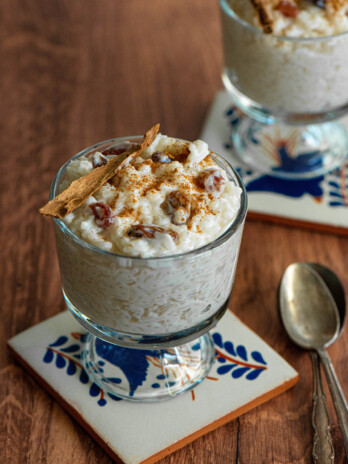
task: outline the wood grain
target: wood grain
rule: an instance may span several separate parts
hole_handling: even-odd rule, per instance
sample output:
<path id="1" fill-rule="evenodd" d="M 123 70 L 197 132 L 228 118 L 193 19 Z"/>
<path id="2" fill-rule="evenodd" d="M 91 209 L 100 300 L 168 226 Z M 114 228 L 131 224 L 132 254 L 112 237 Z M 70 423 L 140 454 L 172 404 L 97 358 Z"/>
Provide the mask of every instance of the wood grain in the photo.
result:
<path id="1" fill-rule="evenodd" d="M 3 0 L 0 4 L 0 132 L 2 137 L 0 163 L 0 200 L 1 254 L 0 285 L 2 322 L 0 329 L 0 462 L 5 464 L 42 463 L 110 463 L 111 459 L 13 359 L 6 350 L 7 338 L 61 311 L 64 307 L 50 221 L 40 217 L 37 211 L 47 200 L 49 187 L 58 168 L 67 158 L 88 145 L 115 136 L 141 134 L 153 123 L 160 121 L 164 133 L 192 140 L 198 136 L 210 104 L 220 84 L 222 54 L 218 5 L 216 0 L 146 0 L 55 0 Z M 227 463 L 311 463 L 311 406 L 312 380 L 309 356 L 294 347 L 282 331 L 277 312 L 276 290 L 285 267 L 293 261 L 316 261 L 326 264 L 339 274 L 348 290 L 348 243 L 346 238 L 333 235 L 279 225 L 247 221 L 232 299 L 232 307 L 236 314 L 291 363 L 300 373 L 300 381 L 293 389 L 162 460 L 160 464 Z M 348 337 L 347 330 L 329 350 L 345 391 L 348 395 L 348 374 L 347 363 Z M 328 399 L 333 426 L 333 437 L 338 463 L 347 462 L 332 402 Z"/>

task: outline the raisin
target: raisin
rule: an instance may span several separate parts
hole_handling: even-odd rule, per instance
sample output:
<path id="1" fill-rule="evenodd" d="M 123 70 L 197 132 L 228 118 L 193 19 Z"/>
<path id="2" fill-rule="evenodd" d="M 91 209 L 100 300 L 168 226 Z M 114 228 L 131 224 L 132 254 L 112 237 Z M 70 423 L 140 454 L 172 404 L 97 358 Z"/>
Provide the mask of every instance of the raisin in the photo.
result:
<path id="1" fill-rule="evenodd" d="M 151 157 L 152 161 L 164 164 L 168 164 L 174 161 L 175 159 L 175 157 L 171 154 L 168 152 L 154 152 Z"/>
<path id="2" fill-rule="evenodd" d="M 221 192 L 224 190 L 225 184 L 225 180 L 222 174 L 219 170 L 213 168 L 200 172 L 196 179 L 196 182 L 199 187 L 205 189 L 208 193 Z"/>
<path id="3" fill-rule="evenodd" d="M 281 0 L 278 4 L 277 8 L 283 15 L 284 16 L 290 18 L 296 18 L 298 15 L 300 11 L 298 7 L 293 1 L 289 0 Z"/>
<path id="4" fill-rule="evenodd" d="M 114 223 L 114 217 L 112 209 L 107 205 L 106 204 L 101 202 L 97 202 L 90 205 L 90 207 L 92 210 L 95 217 L 95 222 L 97 226 L 102 228 L 105 229 Z"/>
<path id="5" fill-rule="evenodd" d="M 96 168 L 106 164 L 108 161 L 108 159 L 102 154 L 98 152 L 93 155 L 92 160 L 93 167 Z"/>
<path id="6" fill-rule="evenodd" d="M 144 238 L 142 237 L 153 239 L 155 238 L 155 232 L 167 234 L 171 236 L 176 243 L 178 239 L 178 235 L 177 232 L 157 226 L 137 224 L 138 225 L 134 225 L 128 230 L 127 234 L 131 237 L 140 238 Z"/>
<path id="7" fill-rule="evenodd" d="M 171 217 L 171 222 L 176 225 L 182 225 L 186 224 L 190 216 L 191 210 L 191 205 L 189 200 L 184 194 L 179 191 L 174 191 L 169 193 L 166 199 L 165 204 L 165 208 L 167 212 Z"/>

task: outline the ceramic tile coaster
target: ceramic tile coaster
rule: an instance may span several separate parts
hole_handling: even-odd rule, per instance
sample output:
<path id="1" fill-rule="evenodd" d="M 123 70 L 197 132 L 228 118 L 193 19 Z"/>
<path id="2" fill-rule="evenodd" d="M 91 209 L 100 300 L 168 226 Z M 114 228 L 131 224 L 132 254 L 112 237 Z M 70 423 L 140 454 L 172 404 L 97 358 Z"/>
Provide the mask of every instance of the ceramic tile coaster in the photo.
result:
<path id="1" fill-rule="evenodd" d="M 208 378 L 193 390 L 171 400 L 155 403 L 137 403 L 125 401 L 109 395 L 90 382 L 81 364 L 80 354 L 85 336 L 80 325 L 66 311 L 17 335 L 9 341 L 9 347 L 14 355 L 29 371 L 97 441 L 115 461 L 127 464 L 153 463 L 197 438 L 281 393 L 296 383 L 298 375 L 292 367 L 229 311 L 212 331 L 216 349 L 216 358 Z M 159 379 L 163 378 L 159 370 Z"/>
<path id="2" fill-rule="evenodd" d="M 239 160 L 233 151 L 231 140 L 231 132 L 244 116 L 238 111 L 236 111 L 227 92 L 222 91 L 217 94 L 200 137 L 208 143 L 211 148 L 230 162 L 240 174 L 247 188 L 249 200 L 249 210 L 248 217 L 268 220 L 324 230 L 342 234 L 348 234 L 348 162 L 342 169 L 337 169 L 329 174 L 308 180 L 286 180 L 268 175 L 264 175 L 250 169 Z M 277 140 L 274 140 L 273 150 L 277 151 Z M 348 119 L 341 122 L 348 128 Z"/>

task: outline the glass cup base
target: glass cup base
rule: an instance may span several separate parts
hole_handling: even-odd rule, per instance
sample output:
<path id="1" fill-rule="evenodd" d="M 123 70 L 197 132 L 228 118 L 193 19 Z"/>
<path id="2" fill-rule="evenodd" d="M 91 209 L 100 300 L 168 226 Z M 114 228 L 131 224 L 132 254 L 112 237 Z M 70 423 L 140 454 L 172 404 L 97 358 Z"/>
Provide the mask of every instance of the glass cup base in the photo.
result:
<path id="1" fill-rule="evenodd" d="M 105 392 L 116 397 L 136 402 L 152 402 L 170 399 L 193 388 L 207 376 L 214 360 L 215 351 L 213 341 L 208 333 L 192 342 L 172 348 L 156 350 L 141 350 L 117 346 L 89 334 L 86 340 L 82 355 L 84 366 L 91 380 Z"/>
<path id="2" fill-rule="evenodd" d="M 348 151 L 348 135 L 344 127 L 339 122 L 328 122 L 321 124 L 294 127 L 289 125 L 272 123 L 268 124 L 253 120 L 248 117 L 243 117 L 232 133 L 232 139 L 235 151 L 242 162 L 259 172 L 275 177 L 294 180 L 314 178 L 325 174 L 343 165 L 347 157 Z"/>
<path id="3" fill-rule="evenodd" d="M 69 299 L 65 291 L 63 290 L 65 301 L 68 308 L 74 317 L 88 332 L 105 341 L 120 346 L 136 349 L 142 348 L 151 349 L 158 349 L 178 346 L 195 340 L 202 336 L 214 327 L 224 314 L 228 306 L 229 297 L 225 302 L 215 313 L 193 327 L 178 331 L 164 334 L 145 334 L 127 333 L 99 324 L 87 316 L 81 313 L 72 303 Z"/>

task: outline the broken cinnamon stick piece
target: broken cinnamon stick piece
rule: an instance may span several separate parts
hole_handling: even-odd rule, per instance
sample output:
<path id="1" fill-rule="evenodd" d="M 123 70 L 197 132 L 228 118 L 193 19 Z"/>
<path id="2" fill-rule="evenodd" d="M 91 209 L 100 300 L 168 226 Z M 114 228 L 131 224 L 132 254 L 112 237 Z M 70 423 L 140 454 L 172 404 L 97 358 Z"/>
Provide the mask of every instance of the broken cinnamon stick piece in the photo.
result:
<path id="1" fill-rule="evenodd" d="M 273 20 L 268 11 L 267 12 L 266 3 L 268 3 L 264 0 L 251 0 L 251 2 L 257 13 L 264 33 L 268 34 L 273 32 Z"/>
<path id="2" fill-rule="evenodd" d="M 124 166 L 128 165 L 131 160 L 142 153 L 142 151 L 152 144 L 158 133 L 159 129 L 158 123 L 145 133 L 144 139 L 139 148 L 128 150 L 112 159 L 106 164 L 93 170 L 84 176 L 72 182 L 69 187 L 48 203 L 39 210 L 41 214 L 51 216 L 62 219 L 84 203 L 88 198 L 111 178 L 117 174 Z"/>

